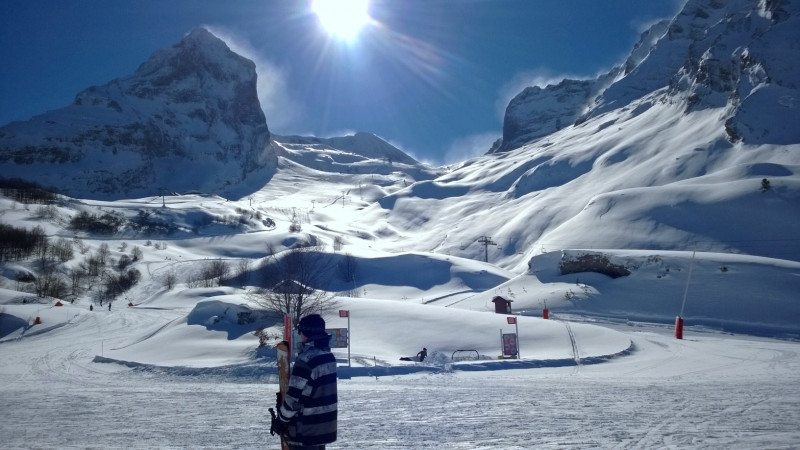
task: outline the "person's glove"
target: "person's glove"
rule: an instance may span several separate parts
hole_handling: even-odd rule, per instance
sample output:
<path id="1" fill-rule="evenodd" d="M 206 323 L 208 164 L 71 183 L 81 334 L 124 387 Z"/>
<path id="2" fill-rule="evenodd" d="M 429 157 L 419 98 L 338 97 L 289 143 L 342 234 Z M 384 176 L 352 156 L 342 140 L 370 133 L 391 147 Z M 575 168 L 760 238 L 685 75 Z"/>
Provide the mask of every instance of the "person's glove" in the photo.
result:
<path id="1" fill-rule="evenodd" d="M 276 434 L 281 435 L 285 434 L 289 427 L 289 423 L 282 420 L 278 417 L 273 417 L 271 420 L 270 434 L 274 436 Z"/>

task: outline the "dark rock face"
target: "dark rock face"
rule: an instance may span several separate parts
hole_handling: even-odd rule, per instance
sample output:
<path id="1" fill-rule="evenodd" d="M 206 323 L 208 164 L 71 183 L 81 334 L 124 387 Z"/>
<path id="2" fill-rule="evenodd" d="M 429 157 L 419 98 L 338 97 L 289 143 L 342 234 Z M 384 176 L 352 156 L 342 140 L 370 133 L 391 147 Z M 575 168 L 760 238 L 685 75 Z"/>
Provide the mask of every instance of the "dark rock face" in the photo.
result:
<path id="1" fill-rule="evenodd" d="M 511 101 L 506 110 L 503 126 L 503 139 L 498 151 L 508 150 L 519 147 L 538 138 L 551 134 L 567 126 L 571 126 L 580 117 L 596 94 L 600 80 L 565 80 L 556 85 L 550 85 L 544 88 L 536 87 L 528 87 Z"/>

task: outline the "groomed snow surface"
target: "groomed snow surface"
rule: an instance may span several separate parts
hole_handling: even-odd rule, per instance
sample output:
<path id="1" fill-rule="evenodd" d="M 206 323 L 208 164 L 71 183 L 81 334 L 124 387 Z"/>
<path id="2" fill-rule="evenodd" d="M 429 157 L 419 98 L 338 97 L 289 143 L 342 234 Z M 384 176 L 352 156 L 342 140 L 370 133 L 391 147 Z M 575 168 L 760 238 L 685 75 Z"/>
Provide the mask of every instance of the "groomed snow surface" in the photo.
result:
<path id="1" fill-rule="evenodd" d="M 341 299 L 340 308 L 351 311 L 352 359 L 348 369 L 346 349 L 335 350 L 340 360 L 340 407 L 339 440 L 330 449 L 450 448 L 795 448 L 800 440 L 800 345 L 796 342 L 729 334 L 687 326 L 683 340 L 674 339 L 672 326 L 619 321 L 600 322 L 581 316 L 566 316 L 548 320 L 519 316 L 520 360 L 498 360 L 500 331 L 513 332 L 504 315 L 382 300 Z M 275 370 L 268 351 L 259 357 L 256 338 L 228 318 L 238 310 L 227 288 L 190 290 L 163 296 L 146 306 L 126 307 L 119 303 L 90 312 L 84 305 L 20 304 L 9 298 L 15 293 L 3 291 L 6 315 L 38 317 L 43 322 L 8 335 L 0 343 L 0 393 L 4 401 L 0 429 L 4 448 L 278 448 L 278 440 L 268 434 L 268 408 L 274 404 Z M 444 351 L 460 343 L 479 350 L 482 361 L 454 363 Z M 401 363 L 396 356 L 416 353 L 423 344 L 431 351 L 430 363 Z M 328 317 L 328 327 L 347 327 L 346 318 Z M 209 297 L 194 306 L 185 301 L 200 296 Z"/>

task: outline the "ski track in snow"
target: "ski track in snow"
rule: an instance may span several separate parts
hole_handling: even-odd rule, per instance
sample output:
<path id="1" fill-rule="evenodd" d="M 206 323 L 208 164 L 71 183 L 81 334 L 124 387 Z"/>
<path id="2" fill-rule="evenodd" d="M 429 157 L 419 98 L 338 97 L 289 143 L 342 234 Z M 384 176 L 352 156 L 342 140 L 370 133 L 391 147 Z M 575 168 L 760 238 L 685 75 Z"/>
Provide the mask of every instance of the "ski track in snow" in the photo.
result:
<path id="1" fill-rule="evenodd" d="M 800 360 L 797 343 L 687 330 L 686 340 L 676 340 L 662 327 L 611 325 L 630 335 L 636 351 L 603 363 L 571 367 L 469 372 L 425 373 L 405 376 L 359 377 L 340 381 L 340 437 L 329 449 L 451 448 L 455 449 L 606 448 L 796 448 L 800 438 Z M 91 362 L 94 356 L 113 345 L 124 345 L 130 338 L 125 331 L 135 319 L 138 326 L 147 325 L 147 314 L 133 314 L 84 315 L 67 323 L 68 331 L 33 335 L 0 344 L 0 394 L 4 400 L 0 431 L 4 449 L 39 448 L 220 448 L 277 447 L 277 440 L 268 434 L 268 407 L 272 406 L 276 386 L 269 377 L 179 376 Z"/>

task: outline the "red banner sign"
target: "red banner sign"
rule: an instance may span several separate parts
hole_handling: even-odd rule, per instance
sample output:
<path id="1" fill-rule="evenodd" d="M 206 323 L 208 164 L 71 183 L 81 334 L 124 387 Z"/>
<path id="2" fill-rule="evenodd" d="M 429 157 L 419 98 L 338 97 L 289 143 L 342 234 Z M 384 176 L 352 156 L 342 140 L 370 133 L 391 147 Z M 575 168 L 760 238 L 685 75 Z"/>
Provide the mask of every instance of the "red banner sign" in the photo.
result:
<path id="1" fill-rule="evenodd" d="M 514 332 L 509 334 L 502 334 L 503 352 L 504 356 L 517 356 L 518 352 L 517 340 L 517 336 Z"/>
<path id="2" fill-rule="evenodd" d="M 516 317 L 507 317 L 507 320 L 508 324 L 516 324 L 517 322 Z"/>
<path id="3" fill-rule="evenodd" d="M 336 328 L 334 329 L 326 329 L 326 332 L 331 336 L 330 343 L 330 348 L 348 348 L 348 328 Z"/>
<path id="4" fill-rule="evenodd" d="M 339 310 L 339 316 L 342 318 L 349 317 L 349 310 Z"/>

